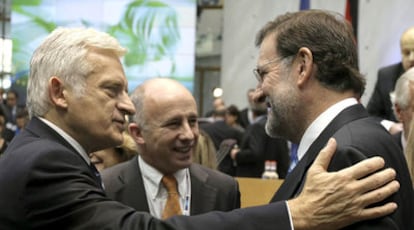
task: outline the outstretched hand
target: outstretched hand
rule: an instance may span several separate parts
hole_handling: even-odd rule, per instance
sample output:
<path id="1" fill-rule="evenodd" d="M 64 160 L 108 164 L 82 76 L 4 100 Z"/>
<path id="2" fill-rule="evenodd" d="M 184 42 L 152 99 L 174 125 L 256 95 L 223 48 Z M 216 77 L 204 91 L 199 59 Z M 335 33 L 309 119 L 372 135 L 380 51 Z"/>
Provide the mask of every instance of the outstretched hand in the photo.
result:
<path id="1" fill-rule="evenodd" d="M 295 199 L 288 201 L 293 223 L 295 230 L 312 229 L 338 229 L 359 221 L 376 218 L 392 213 L 398 206 L 394 203 L 388 203 L 382 206 L 368 207 L 370 205 L 381 201 L 399 190 L 399 183 L 395 180 L 396 172 L 392 169 L 383 169 L 384 165 L 384 160 L 380 157 L 373 157 L 360 162 L 354 165 L 336 172 L 326 172 L 336 148 L 336 143 L 335 139 L 331 138 L 322 150 L 308 171 L 305 185 L 300 195 Z"/>

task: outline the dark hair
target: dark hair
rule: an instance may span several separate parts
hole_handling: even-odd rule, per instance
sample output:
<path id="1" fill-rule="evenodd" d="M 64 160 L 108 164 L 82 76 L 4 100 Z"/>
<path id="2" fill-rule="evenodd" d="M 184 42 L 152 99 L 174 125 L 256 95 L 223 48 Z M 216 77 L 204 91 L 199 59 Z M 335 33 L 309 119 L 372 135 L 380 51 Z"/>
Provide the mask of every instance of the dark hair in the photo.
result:
<path id="1" fill-rule="evenodd" d="M 226 109 L 228 114 L 232 115 L 237 117 L 237 121 L 240 115 L 240 113 L 238 107 L 234 105 L 231 105 L 226 108 L 228 109 Z"/>
<path id="2" fill-rule="evenodd" d="M 28 112 L 26 108 L 19 108 L 16 113 L 16 118 L 28 118 L 29 116 Z"/>
<path id="3" fill-rule="evenodd" d="M 220 109 L 216 109 L 213 111 L 213 115 L 217 117 L 224 117 L 226 112 L 226 109 L 224 108 L 218 108 Z"/>
<path id="4" fill-rule="evenodd" d="M 6 92 L 6 94 L 11 93 L 15 95 L 16 99 L 20 98 L 19 97 L 19 95 L 17 91 L 18 90 L 10 89 Z"/>
<path id="5" fill-rule="evenodd" d="M 263 42 L 264 38 L 270 34 L 276 33 L 275 47 L 278 56 L 282 58 L 286 58 L 295 56 L 300 48 L 305 47 L 311 50 L 313 56 L 313 60 L 317 67 L 316 73 L 316 77 L 325 87 L 340 91 L 353 90 L 358 98 L 364 93 L 366 80 L 360 73 L 358 69 L 358 58 L 356 42 L 351 24 L 345 20 L 343 16 L 334 12 L 319 10 L 306 10 L 293 13 L 287 13 L 278 17 L 274 20 L 267 23 L 258 33 L 256 39 L 256 46 L 258 46 Z"/>

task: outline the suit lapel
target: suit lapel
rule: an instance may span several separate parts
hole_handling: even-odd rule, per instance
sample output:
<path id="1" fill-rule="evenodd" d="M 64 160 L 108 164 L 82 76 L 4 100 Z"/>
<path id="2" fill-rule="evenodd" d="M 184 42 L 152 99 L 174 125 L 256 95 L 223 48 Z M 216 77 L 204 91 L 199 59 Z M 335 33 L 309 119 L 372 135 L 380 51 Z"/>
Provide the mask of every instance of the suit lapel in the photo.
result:
<path id="1" fill-rule="evenodd" d="M 25 129 L 25 131 L 29 132 L 36 136 L 53 141 L 62 145 L 71 150 L 72 154 L 73 154 L 80 158 L 84 165 L 90 171 L 93 178 L 97 183 L 97 184 L 103 191 L 102 186 L 102 180 L 99 175 L 99 174 L 94 166 L 88 165 L 88 164 L 78 151 L 65 139 L 57 132 L 38 118 L 39 117 L 33 117 L 27 125 Z"/>
<path id="2" fill-rule="evenodd" d="M 58 143 L 62 144 L 67 148 L 72 149 L 73 153 L 81 157 L 77 152 L 77 150 L 73 148 L 73 146 L 69 143 L 60 135 L 53 129 L 40 120 L 38 117 L 33 117 L 26 127 L 25 129 L 29 132 L 33 133 L 35 135 L 43 138 L 52 140 Z"/>
<path id="3" fill-rule="evenodd" d="M 207 180 L 209 175 L 194 164 L 190 166 L 191 190 L 191 203 L 190 214 L 195 215 L 207 212 L 213 210 L 216 202 L 217 190 L 207 184 Z"/>
<path id="4" fill-rule="evenodd" d="M 363 106 L 359 104 L 351 106 L 345 109 L 335 117 L 318 137 L 312 144 L 309 148 L 304 156 L 300 161 L 293 171 L 287 176 L 284 182 L 278 190 L 274 197 L 272 198 L 272 202 L 276 201 L 285 200 L 292 198 L 298 195 L 302 189 L 305 181 L 306 172 L 313 162 L 321 149 L 325 146 L 330 137 L 334 136 L 334 133 L 346 124 L 354 120 L 360 119 L 369 116 Z"/>
<path id="5" fill-rule="evenodd" d="M 141 172 L 139 168 L 137 156 L 131 160 L 127 163 L 131 166 L 123 168 L 126 169 L 120 174 L 118 178 L 120 187 L 117 193 L 121 194 L 123 200 L 127 200 L 127 203 L 138 211 L 142 211 L 149 212 L 149 209 L 146 194 Z"/>

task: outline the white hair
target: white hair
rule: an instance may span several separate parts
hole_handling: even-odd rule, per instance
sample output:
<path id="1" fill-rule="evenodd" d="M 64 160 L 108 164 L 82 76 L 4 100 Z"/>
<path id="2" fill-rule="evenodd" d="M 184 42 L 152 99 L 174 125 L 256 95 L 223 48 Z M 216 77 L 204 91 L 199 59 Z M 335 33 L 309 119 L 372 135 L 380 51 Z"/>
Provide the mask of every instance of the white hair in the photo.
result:
<path id="1" fill-rule="evenodd" d="M 126 49 L 122 47 L 115 38 L 106 33 L 89 28 L 58 28 L 53 31 L 33 53 L 30 64 L 30 73 L 28 81 L 27 96 L 27 106 L 30 117 L 35 116 L 42 116 L 49 110 L 50 104 L 50 100 L 48 96 L 48 81 L 52 76 L 56 76 L 75 91 L 78 96 L 82 95 L 85 86 L 86 78 L 94 68 L 94 64 L 87 61 L 87 55 L 91 50 L 95 51 L 99 50 L 112 52 L 121 58 L 126 52 Z"/>
<path id="2" fill-rule="evenodd" d="M 393 105 L 397 104 L 401 109 L 405 109 L 409 106 L 411 99 L 410 87 L 409 86 L 410 82 L 414 82 L 414 67 L 408 70 L 403 74 L 401 76 L 397 81 L 395 87 L 394 92 L 393 90 L 390 94 L 390 98 Z M 395 110 L 395 106 L 394 107 Z"/>

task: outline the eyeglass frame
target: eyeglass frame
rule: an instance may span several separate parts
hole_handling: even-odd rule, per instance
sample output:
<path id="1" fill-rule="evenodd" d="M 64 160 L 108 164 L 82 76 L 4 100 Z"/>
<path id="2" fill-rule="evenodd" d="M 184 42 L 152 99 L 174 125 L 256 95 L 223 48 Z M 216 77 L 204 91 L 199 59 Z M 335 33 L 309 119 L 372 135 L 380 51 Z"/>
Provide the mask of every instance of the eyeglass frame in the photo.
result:
<path id="1" fill-rule="evenodd" d="M 253 69 L 253 73 L 254 75 L 258 81 L 259 82 L 263 82 L 263 71 L 262 73 L 261 69 L 270 64 L 278 61 L 282 60 L 282 58 L 276 57 L 272 59 L 264 64 Z"/>

